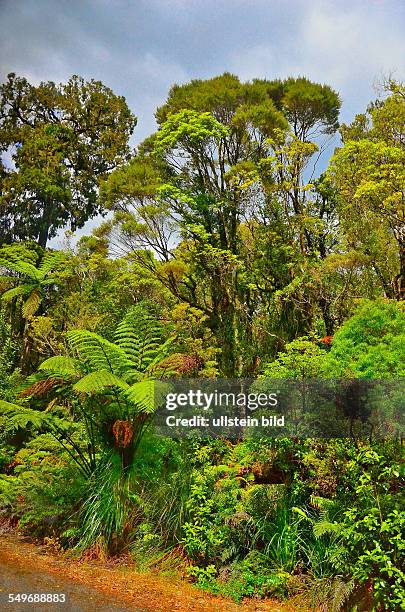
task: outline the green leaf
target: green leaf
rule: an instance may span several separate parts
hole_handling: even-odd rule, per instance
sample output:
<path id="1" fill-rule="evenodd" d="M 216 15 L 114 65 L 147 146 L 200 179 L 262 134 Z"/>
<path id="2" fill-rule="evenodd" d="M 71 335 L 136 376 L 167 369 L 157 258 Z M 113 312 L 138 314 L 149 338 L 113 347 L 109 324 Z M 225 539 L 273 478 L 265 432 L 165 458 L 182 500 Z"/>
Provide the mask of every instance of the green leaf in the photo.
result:
<path id="1" fill-rule="evenodd" d="M 29 296 L 22 306 L 22 314 L 25 319 L 31 318 L 37 311 L 42 301 L 42 297 L 38 290 L 34 290 Z"/>
<path id="2" fill-rule="evenodd" d="M 154 412 L 156 406 L 155 403 L 155 380 L 150 379 L 149 379 L 136 383 L 129 388 L 125 394 L 132 404 L 136 405 L 139 410 L 148 413 Z"/>
<path id="3" fill-rule="evenodd" d="M 53 375 L 62 376 L 79 376 L 81 372 L 80 371 L 79 362 L 69 357 L 61 356 L 55 356 L 46 360 L 40 365 L 38 369 L 45 372 L 49 373 Z"/>
<path id="4" fill-rule="evenodd" d="M 20 286 L 12 288 L 6 291 L 2 294 L 2 300 L 6 301 L 10 301 L 16 297 L 22 296 L 27 294 L 31 292 L 32 288 L 31 286 L 25 285 L 20 285 Z"/>
<path id="5" fill-rule="evenodd" d="M 43 413 L 21 406 L 7 402 L 3 400 L 0 400 L 0 415 L 7 416 L 9 426 L 10 425 L 15 429 L 22 428 L 20 429 L 25 429 L 29 424 L 39 428 L 47 420 L 47 416 Z"/>
<path id="6" fill-rule="evenodd" d="M 15 261 L 0 259 L 0 266 L 4 267 L 13 272 L 25 275 L 31 279 L 37 281 L 41 279 L 41 275 L 34 265 L 27 262 L 21 261 Z"/>
<path id="7" fill-rule="evenodd" d="M 73 390 L 78 393 L 93 394 L 99 393 L 109 387 L 117 387 L 123 389 L 128 389 L 129 387 L 125 381 L 107 370 L 101 370 L 99 371 L 93 372 L 85 376 L 73 386 Z"/>

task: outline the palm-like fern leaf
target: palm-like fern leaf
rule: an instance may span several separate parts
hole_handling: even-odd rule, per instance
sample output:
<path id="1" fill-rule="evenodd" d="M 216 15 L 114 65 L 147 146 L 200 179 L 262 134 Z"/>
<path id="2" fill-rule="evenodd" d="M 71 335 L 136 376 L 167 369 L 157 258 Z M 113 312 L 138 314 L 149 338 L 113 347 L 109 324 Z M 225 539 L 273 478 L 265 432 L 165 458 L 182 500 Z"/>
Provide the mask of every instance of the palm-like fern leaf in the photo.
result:
<path id="1" fill-rule="evenodd" d="M 25 429 L 29 424 L 35 427 L 39 427 L 44 424 L 47 418 L 46 414 L 28 408 L 7 402 L 3 400 L 0 400 L 0 416 L 7 416 L 7 424 L 12 426 L 13 430 L 18 428 Z"/>
<path id="2" fill-rule="evenodd" d="M 27 385 L 27 381 L 25 382 L 23 390 L 19 393 L 20 397 L 38 397 L 47 395 L 53 389 L 61 384 L 61 379 L 53 377 L 47 377 L 49 378 L 36 380 Z"/>
<path id="3" fill-rule="evenodd" d="M 90 395 L 100 393 L 110 387 L 117 387 L 121 389 L 128 389 L 129 385 L 125 381 L 108 370 L 99 370 L 88 374 L 82 378 L 73 386 L 73 390 L 79 393 L 84 393 Z"/>
<path id="4" fill-rule="evenodd" d="M 81 372 L 80 363 L 76 360 L 72 358 L 63 356 L 55 356 L 47 359 L 40 365 L 38 369 L 46 373 L 54 376 L 65 377 L 73 377 L 80 376 Z"/>
<path id="5" fill-rule="evenodd" d="M 62 251 L 47 251 L 44 255 L 41 263 L 38 268 L 38 272 L 44 277 L 56 268 L 66 261 L 66 254 Z"/>
<path id="6" fill-rule="evenodd" d="M 16 297 L 17 297 L 29 294 L 34 288 L 34 286 L 23 284 L 25 285 L 20 285 L 7 290 L 2 294 L 2 300 L 6 301 L 10 301 Z"/>
<path id="7" fill-rule="evenodd" d="M 337 523 L 333 523 L 329 521 L 323 520 L 322 519 L 317 521 L 313 524 L 313 530 L 314 534 L 318 539 L 324 535 L 329 534 L 333 534 L 340 535 L 343 530 L 343 526 Z"/>
<path id="8" fill-rule="evenodd" d="M 16 273 L 22 274 L 35 281 L 41 280 L 41 274 L 37 268 L 32 264 L 21 260 L 15 261 L 10 260 L 0 259 L 0 266 L 5 268 L 13 272 L 18 272 Z"/>
<path id="9" fill-rule="evenodd" d="M 30 294 L 27 299 L 24 303 L 22 307 L 22 314 L 25 319 L 32 318 L 37 311 L 42 301 L 42 297 L 39 291 L 35 289 Z"/>
<path id="10" fill-rule="evenodd" d="M 154 361 L 159 354 L 162 338 L 162 326 L 154 317 L 147 313 L 141 306 L 137 306 L 128 311 L 128 312 L 118 326 L 115 335 L 116 344 L 123 349 L 132 362 L 135 369 L 139 371 L 144 371 Z"/>
<path id="11" fill-rule="evenodd" d="M 126 391 L 125 395 L 136 408 L 138 412 L 153 413 L 155 409 L 155 380 L 147 379 L 133 385 Z"/>
<path id="12" fill-rule="evenodd" d="M 85 330 L 73 330 L 67 333 L 68 340 L 71 347 L 78 355 L 80 359 L 87 363 L 93 371 L 107 370 L 118 376 L 122 376 L 132 367 L 132 363 L 123 348 L 112 343 L 93 332 Z"/>
<path id="13" fill-rule="evenodd" d="M 158 349 L 155 353 L 154 357 L 149 363 L 147 367 L 147 372 L 152 372 L 159 368 L 161 362 L 172 354 L 172 346 L 176 338 L 172 337 L 166 340 Z"/>

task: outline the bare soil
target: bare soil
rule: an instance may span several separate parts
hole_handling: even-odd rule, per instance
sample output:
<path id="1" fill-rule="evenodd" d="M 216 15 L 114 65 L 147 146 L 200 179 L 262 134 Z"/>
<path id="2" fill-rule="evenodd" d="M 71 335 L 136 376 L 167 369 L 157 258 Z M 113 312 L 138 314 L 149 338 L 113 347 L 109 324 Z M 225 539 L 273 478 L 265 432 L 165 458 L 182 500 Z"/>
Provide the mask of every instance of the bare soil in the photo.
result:
<path id="1" fill-rule="evenodd" d="M 286 612 L 303 611 L 303 608 L 294 607 L 271 600 L 251 600 L 238 604 L 229 599 L 212 595 L 198 589 L 180 578 L 163 576 L 158 574 L 137 572 L 128 564 L 114 564 L 110 562 L 84 561 L 68 557 L 62 553 L 51 554 L 42 547 L 13 533 L 0 536 L 0 610 L 18 612 L 32 610 L 36 612 L 49 611 L 73 612 L 142 611 L 150 612 L 195 611 L 239 611 L 248 612 L 259 611 Z M 66 593 L 66 603 L 53 604 L 25 603 L 7 604 L 8 593 Z"/>

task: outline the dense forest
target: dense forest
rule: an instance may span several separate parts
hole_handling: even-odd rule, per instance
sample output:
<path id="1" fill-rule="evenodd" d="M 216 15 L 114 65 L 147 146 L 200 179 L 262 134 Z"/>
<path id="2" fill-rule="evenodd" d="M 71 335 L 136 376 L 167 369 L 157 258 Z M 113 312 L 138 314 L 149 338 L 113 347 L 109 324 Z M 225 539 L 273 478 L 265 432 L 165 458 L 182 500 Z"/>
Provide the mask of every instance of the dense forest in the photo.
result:
<path id="1" fill-rule="evenodd" d="M 173 86 L 155 115 L 157 130 L 133 150 L 130 143 L 138 121 L 124 99 L 100 82 L 73 76 L 67 83 L 34 85 L 12 73 L 0 88 L 0 517 L 1 523 L 52 543 L 56 548 L 92 559 L 130 555 L 135 567 L 162 572 L 179 572 L 199 587 L 241 601 L 244 597 L 289 599 L 301 610 L 401 610 L 405 604 L 403 450 L 399 420 L 404 403 L 397 388 L 405 374 L 405 86 L 388 79 L 377 98 L 349 124 L 339 124 L 341 98 L 331 87 L 300 78 L 243 82 L 229 72 L 219 76 Z M 153 382 L 176 379 L 252 379 L 263 385 L 267 379 L 328 379 L 392 381 L 393 429 L 380 436 L 313 437 L 169 438 L 156 433 L 150 391 Z M 74 232 L 92 218 L 94 230 L 75 241 Z M 364 421 L 364 414 L 353 401 L 351 420 Z M 62 250 L 48 246 L 67 229 Z"/>

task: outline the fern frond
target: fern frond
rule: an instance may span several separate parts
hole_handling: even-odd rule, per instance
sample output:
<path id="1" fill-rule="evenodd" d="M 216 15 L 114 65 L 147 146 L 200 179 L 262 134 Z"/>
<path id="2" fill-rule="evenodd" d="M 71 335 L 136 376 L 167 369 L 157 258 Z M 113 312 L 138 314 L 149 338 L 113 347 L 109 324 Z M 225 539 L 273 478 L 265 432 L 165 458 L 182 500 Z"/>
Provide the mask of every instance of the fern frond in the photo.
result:
<path id="1" fill-rule="evenodd" d="M 67 338 L 72 349 L 77 353 L 81 360 L 85 361 L 89 365 L 91 369 L 96 371 L 107 370 L 118 376 L 124 375 L 127 370 L 131 368 L 132 364 L 126 353 L 122 348 L 103 338 L 94 332 L 83 330 L 72 330 L 67 333 Z"/>
<path id="2" fill-rule="evenodd" d="M 12 404 L 0 399 L 0 416 L 7 416 L 7 424 L 14 429 L 19 429 L 17 428 L 25 429 L 29 424 L 35 427 L 39 427 L 43 425 L 47 418 L 43 413 L 16 404 Z"/>
<path id="3" fill-rule="evenodd" d="M 71 376 L 73 377 L 81 375 L 81 371 L 79 362 L 73 358 L 62 356 L 54 356 L 49 358 L 42 362 L 38 369 L 39 370 L 53 375 L 62 377 L 67 376 Z"/>
<path id="4" fill-rule="evenodd" d="M 22 314 L 25 319 L 31 319 L 37 311 L 40 305 L 42 300 L 42 296 L 40 294 L 38 290 L 33 290 L 24 303 L 22 307 Z"/>
<path id="5" fill-rule="evenodd" d="M 310 495 L 310 503 L 313 507 L 322 512 L 326 512 L 330 510 L 335 504 L 333 500 L 314 495 Z"/>
<path id="6" fill-rule="evenodd" d="M 0 282 L 6 282 L 15 281 L 16 279 L 16 277 L 12 277 L 14 276 L 0 274 Z"/>
<path id="7" fill-rule="evenodd" d="M 143 371 L 155 360 L 158 355 L 162 339 L 162 325 L 150 314 L 146 312 L 142 305 L 138 305 L 128 311 L 123 319 L 118 326 L 115 335 L 116 342 L 126 353 L 136 370 Z"/>
<path id="8" fill-rule="evenodd" d="M 22 274 L 35 281 L 39 281 L 41 279 L 41 275 L 35 266 L 27 262 L 21 260 L 15 261 L 0 259 L 0 267 L 4 267 L 12 272 L 17 272 L 18 274 Z"/>
<path id="9" fill-rule="evenodd" d="M 314 535 L 318 538 L 324 535 L 329 534 L 335 534 L 339 535 L 342 531 L 342 526 L 337 523 L 333 523 L 325 520 L 321 520 L 313 523 L 313 529 Z"/>
<path id="10" fill-rule="evenodd" d="M 66 254 L 62 251 L 49 251 L 44 254 L 41 264 L 38 268 L 38 270 L 43 278 L 44 277 L 56 268 L 66 261 Z"/>
<path id="11" fill-rule="evenodd" d="M 96 394 L 103 391 L 107 388 L 112 387 L 117 387 L 121 389 L 128 389 L 129 385 L 121 378 L 115 375 L 108 370 L 102 370 L 98 371 L 92 372 L 85 376 L 73 386 L 73 390 L 78 393 L 92 394 Z"/>
<path id="12" fill-rule="evenodd" d="M 48 286 L 57 284 L 58 280 L 59 279 L 55 276 L 47 276 L 47 277 L 41 280 L 40 283 L 41 287 L 46 287 Z"/>
<path id="13" fill-rule="evenodd" d="M 333 582 L 332 589 L 331 612 L 340 612 L 342 609 L 344 604 L 350 595 L 354 591 L 355 584 L 354 580 L 345 581 L 339 577 L 335 577 Z"/>
<path id="14" fill-rule="evenodd" d="M 147 367 L 148 372 L 154 370 L 152 369 L 158 368 L 163 361 L 171 355 L 171 349 L 175 339 L 174 337 L 170 337 L 154 351 L 154 354 L 152 358 Z"/>
<path id="15" fill-rule="evenodd" d="M 1 295 L 2 300 L 6 301 L 10 301 L 16 297 L 22 296 L 26 295 L 32 291 L 34 287 L 32 287 L 28 285 L 21 285 L 7 290 Z"/>
<path id="16" fill-rule="evenodd" d="M 29 386 L 23 389 L 19 395 L 22 397 L 31 397 L 42 396 L 48 394 L 51 389 L 61 383 L 61 379 L 52 377 L 44 380 L 38 380 Z"/>
<path id="17" fill-rule="evenodd" d="M 133 385 L 127 390 L 125 394 L 128 399 L 136 408 L 138 412 L 153 413 L 156 407 L 155 400 L 155 381 L 151 379 L 146 379 Z"/>

